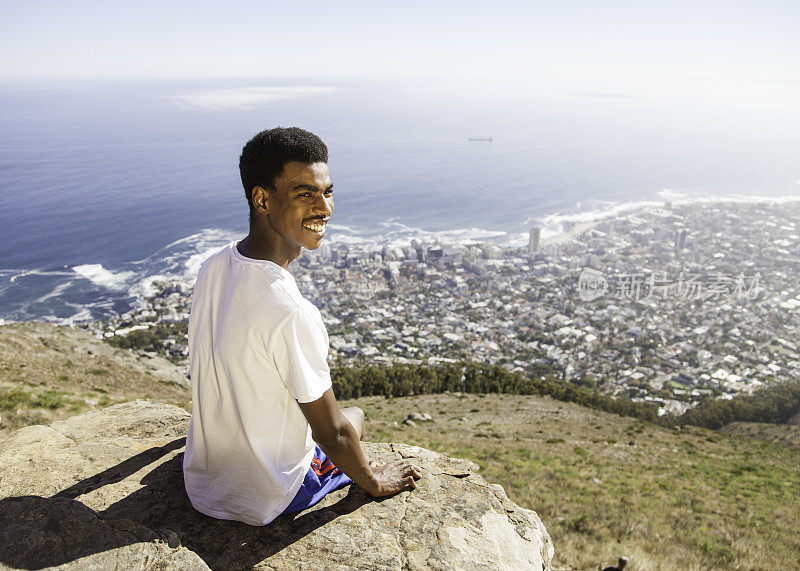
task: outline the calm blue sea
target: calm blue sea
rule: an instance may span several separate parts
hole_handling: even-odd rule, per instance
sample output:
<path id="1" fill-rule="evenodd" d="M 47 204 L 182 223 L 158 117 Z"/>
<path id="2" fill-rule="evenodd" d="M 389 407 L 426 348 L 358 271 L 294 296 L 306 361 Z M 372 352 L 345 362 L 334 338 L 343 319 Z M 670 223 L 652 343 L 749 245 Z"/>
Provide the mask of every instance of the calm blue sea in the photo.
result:
<path id="1" fill-rule="evenodd" d="M 337 199 L 330 239 L 348 235 L 380 240 L 423 233 L 462 230 L 465 237 L 493 231 L 512 243 L 532 224 L 555 224 L 624 203 L 683 198 L 800 195 L 799 133 L 797 108 L 719 105 L 691 99 L 641 98 L 629 94 L 573 93 L 547 90 L 519 92 L 499 86 L 477 92 L 465 87 L 435 90 L 412 85 L 263 80 L 243 82 L 151 83 L 0 84 L 0 317 L 7 319 L 96 319 L 127 309 L 154 276 L 190 278 L 207 250 L 246 233 L 246 205 L 238 177 L 238 155 L 244 142 L 263 127 L 297 125 L 314 131 L 328 143 Z M 468 140 L 472 137 L 492 137 L 492 142 Z"/>

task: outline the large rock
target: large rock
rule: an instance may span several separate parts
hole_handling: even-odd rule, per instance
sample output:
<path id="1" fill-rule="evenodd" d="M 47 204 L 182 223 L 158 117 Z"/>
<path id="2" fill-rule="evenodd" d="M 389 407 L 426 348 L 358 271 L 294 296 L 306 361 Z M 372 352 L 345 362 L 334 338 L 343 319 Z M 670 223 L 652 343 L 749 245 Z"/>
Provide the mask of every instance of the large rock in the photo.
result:
<path id="1" fill-rule="evenodd" d="M 48 425 L 21 428 L 0 444 L 0 566 L 35 568 L 58 566 L 68 569 L 247 569 L 252 568 L 283 569 L 549 569 L 554 550 L 549 535 L 535 512 L 520 507 L 510 501 L 500 486 L 487 484 L 470 461 L 449 458 L 421 448 L 403 445 L 363 443 L 367 456 L 382 463 L 404 456 L 422 467 L 423 477 L 417 489 L 375 502 L 354 484 L 328 495 L 320 504 L 299 514 L 283 516 L 263 528 L 209 518 L 193 510 L 184 491 L 181 464 L 188 414 L 180 408 L 140 400 L 97 410 Z"/>

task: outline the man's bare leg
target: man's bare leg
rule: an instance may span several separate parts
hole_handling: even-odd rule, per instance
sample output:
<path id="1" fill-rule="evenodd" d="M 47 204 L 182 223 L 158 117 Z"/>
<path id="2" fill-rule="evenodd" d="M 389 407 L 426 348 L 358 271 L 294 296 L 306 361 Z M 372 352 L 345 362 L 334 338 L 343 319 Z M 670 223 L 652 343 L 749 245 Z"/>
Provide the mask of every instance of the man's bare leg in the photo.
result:
<path id="1" fill-rule="evenodd" d="M 357 432 L 359 440 L 363 440 L 366 432 L 365 426 L 364 413 L 359 407 L 353 406 L 340 409 L 342 413 L 345 416 Z"/>

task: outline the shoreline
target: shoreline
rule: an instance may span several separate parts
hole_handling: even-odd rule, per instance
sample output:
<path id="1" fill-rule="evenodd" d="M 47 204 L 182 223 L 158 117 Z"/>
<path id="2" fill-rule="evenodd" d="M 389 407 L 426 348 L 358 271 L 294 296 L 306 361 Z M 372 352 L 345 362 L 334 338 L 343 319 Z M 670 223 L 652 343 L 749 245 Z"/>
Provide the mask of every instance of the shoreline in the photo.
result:
<path id="1" fill-rule="evenodd" d="M 747 205 L 796 203 L 800 202 L 800 196 L 793 196 L 771 197 L 754 195 L 746 196 L 689 197 L 666 189 L 662 192 L 664 199 L 658 200 L 612 203 L 608 206 L 572 214 L 552 214 L 543 218 L 544 225 L 548 224 L 570 224 L 570 228 L 542 238 L 542 246 L 561 242 L 587 231 L 610 218 L 622 218 L 644 212 L 650 213 L 654 210 L 665 210 L 669 205 L 681 207 L 699 204 L 708 205 Z"/>
<path id="2" fill-rule="evenodd" d="M 13 313 L 31 314 L 18 321 L 40 321 L 65 324 L 90 322 L 105 318 L 92 315 L 92 308 L 108 313 L 115 300 L 127 299 L 134 304 L 152 294 L 152 284 L 158 281 L 192 287 L 202 260 L 235 237 L 231 230 L 205 229 L 168 244 L 147 258 L 126 264 L 118 269 L 108 269 L 99 264 L 82 264 L 74 267 L 49 271 L 33 269 L 0 269 L 0 293 L 5 297 L 11 290 L 17 300 L 16 307 L 0 316 L 8 322 L 15 321 Z M 664 200 L 655 200 L 604 204 L 598 208 L 570 214 L 551 214 L 529 222 L 528 228 L 535 226 L 542 228 L 541 248 L 556 246 L 575 240 L 584 233 L 611 219 L 620 219 L 665 209 L 695 205 L 715 205 L 723 208 L 741 205 L 774 205 L 800 202 L 800 197 L 729 196 L 715 197 L 688 197 L 664 191 Z M 482 244 L 492 244 L 505 248 L 524 248 L 528 242 L 528 231 L 510 232 L 471 228 L 436 231 L 429 231 L 388 220 L 384 226 L 392 229 L 381 236 L 365 236 L 357 230 L 332 223 L 333 236 L 322 246 L 351 248 L 363 252 L 375 251 L 384 247 L 399 248 L 408 246 L 415 240 L 424 244 L 438 243 L 445 246 L 464 247 Z M 102 302 L 75 303 L 82 291 L 99 291 L 103 298 Z M 31 290 L 30 299 L 25 299 L 26 279 L 49 281 L 47 289 Z M 51 300 L 61 305 L 61 312 L 52 301 L 45 310 L 34 312 L 30 307 Z M 66 307 L 73 308 L 70 316 L 58 316 Z M 64 295 L 72 287 L 72 295 Z M 339 230 L 346 232 L 337 236 Z"/>

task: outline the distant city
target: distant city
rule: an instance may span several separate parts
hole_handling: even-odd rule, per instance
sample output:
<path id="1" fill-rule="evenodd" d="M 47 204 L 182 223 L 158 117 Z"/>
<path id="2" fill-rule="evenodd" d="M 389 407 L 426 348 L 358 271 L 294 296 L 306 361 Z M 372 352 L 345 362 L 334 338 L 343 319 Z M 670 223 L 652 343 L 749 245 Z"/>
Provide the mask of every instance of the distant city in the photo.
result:
<path id="1" fill-rule="evenodd" d="M 496 364 L 532 376 L 553 376 L 622 397 L 658 404 L 660 412 L 681 413 L 704 398 L 728 398 L 766 384 L 800 377 L 800 354 L 797 347 L 800 300 L 800 230 L 796 222 L 800 209 L 798 202 L 664 204 L 578 226 L 547 240 L 539 227 L 531 227 L 527 248 L 476 242 L 450 243 L 412 241 L 406 245 L 328 243 L 304 254 L 290 268 L 302 293 L 320 309 L 329 332 L 332 363 L 432 363 L 465 360 Z M 160 283 L 155 294 L 121 317 L 86 326 L 100 336 L 110 337 L 166 323 L 186 323 L 192 294 L 179 284 Z M 178 362 L 189 354 L 184 333 L 177 332 L 163 341 L 162 352 Z"/>

